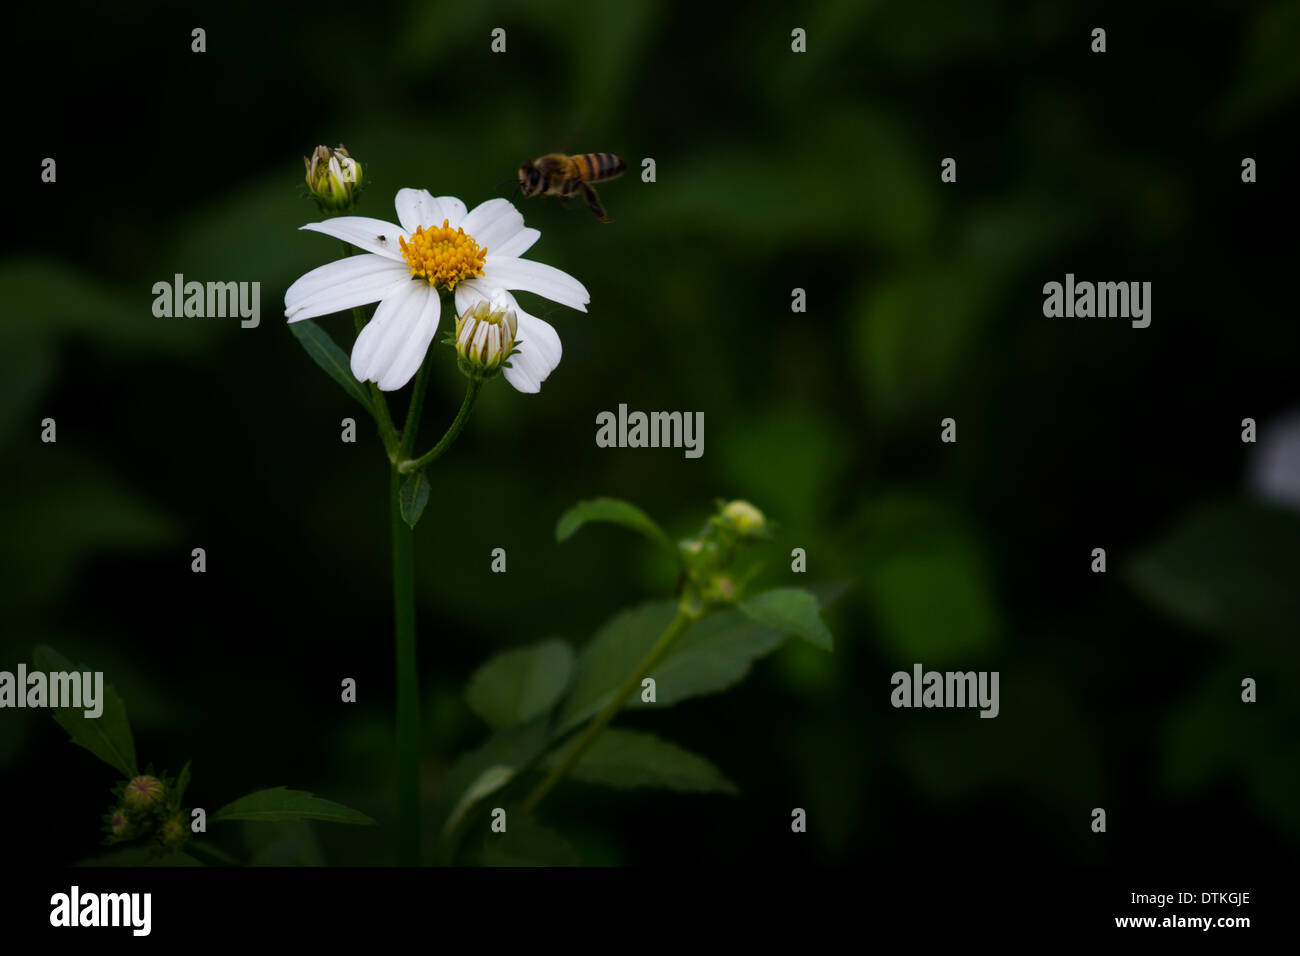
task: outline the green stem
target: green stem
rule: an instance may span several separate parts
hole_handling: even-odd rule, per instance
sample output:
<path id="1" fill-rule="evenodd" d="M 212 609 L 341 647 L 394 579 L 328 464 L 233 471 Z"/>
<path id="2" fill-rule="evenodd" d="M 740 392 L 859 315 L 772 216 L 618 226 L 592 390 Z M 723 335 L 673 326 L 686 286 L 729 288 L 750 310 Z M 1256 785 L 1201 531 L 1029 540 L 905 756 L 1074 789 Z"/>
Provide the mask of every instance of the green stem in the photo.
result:
<path id="1" fill-rule="evenodd" d="M 420 716 L 415 629 L 413 529 L 403 520 L 400 503 L 402 477 L 394 466 L 390 475 L 394 611 L 395 615 L 397 724 L 396 728 L 399 776 L 399 864 L 405 866 L 418 865 L 420 848 L 420 808 L 418 774 Z"/>
<path id="2" fill-rule="evenodd" d="M 399 459 L 399 451 L 401 440 L 393 423 L 384 393 L 379 389 L 375 382 L 368 383 L 375 418 L 386 453 L 391 463 L 396 463 Z M 364 318 L 360 318 L 359 324 L 364 326 Z M 354 310 L 354 315 L 361 312 L 359 308 Z"/>
<path id="3" fill-rule="evenodd" d="M 399 462 L 409 458 L 414 446 L 428 385 L 426 372 L 428 364 L 427 355 L 417 374 L 405 421 L 400 437 L 397 460 Z"/>
<path id="4" fill-rule="evenodd" d="M 482 384 L 480 380 L 471 378 L 464 399 L 455 419 L 440 440 L 429 452 L 417 459 L 400 460 L 396 467 L 396 471 L 404 475 L 422 469 L 442 455 L 457 438 L 469 417 Z M 404 435 L 403 446 L 407 445 L 408 440 L 413 444 L 413 432 L 408 426 L 408 434 Z"/>
<path id="5" fill-rule="evenodd" d="M 701 616 L 701 612 L 680 604 L 676 616 L 648 653 L 618 689 L 605 707 L 576 740 L 565 756 L 534 789 L 523 804 L 523 809 L 530 814 L 556 784 L 574 767 L 621 708 L 627 699 L 641 684 L 644 679 L 663 659 L 686 630 Z"/>

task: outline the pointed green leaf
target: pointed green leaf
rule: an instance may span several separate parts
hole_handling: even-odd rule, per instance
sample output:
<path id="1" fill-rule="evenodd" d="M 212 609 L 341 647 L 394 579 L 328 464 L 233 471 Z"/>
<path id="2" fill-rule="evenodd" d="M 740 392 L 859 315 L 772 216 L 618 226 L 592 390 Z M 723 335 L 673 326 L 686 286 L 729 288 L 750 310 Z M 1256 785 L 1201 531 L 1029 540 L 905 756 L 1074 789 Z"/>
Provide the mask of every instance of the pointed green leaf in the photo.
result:
<path id="1" fill-rule="evenodd" d="M 403 520 L 412 528 L 416 526 L 427 504 L 430 492 L 430 485 L 422 468 L 408 476 L 400 490 L 400 507 Z"/>
<path id="2" fill-rule="evenodd" d="M 484 664 L 472 677 L 466 691 L 466 697 L 471 708 L 491 726 L 497 728 L 527 721 L 548 711 L 558 700 L 566 688 L 572 671 L 573 651 L 564 641 L 552 640 L 531 647 L 500 653 Z"/>
<path id="3" fill-rule="evenodd" d="M 579 502 L 562 515 L 556 524 L 556 537 L 559 542 L 565 541 L 584 525 L 591 522 L 604 522 L 618 524 L 636 531 L 670 550 L 674 555 L 679 557 L 677 548 L 665 532 L 642 510 L 629 502 L 612 498 L 603 497 Z"/>
<path id="4" fill-rule="evenodd" d="M 178 776 L 174 790 L 172 800 L 172 804 L 174 808 L 178 809 L 183 806 L 183 801 L 185 793 L 189 785 L 191 777 L 191 761 L 187 761 Z"/>
<path id="5" fill-rule="evenodd" d="M 710 615 L 691 626 L 650 676 L 656 680 L 656 704 L 644 704 L 638 694 L 631 695 L 623 706 L 630 708 L 667 706 L 692 697 L 720 692 L 741 681 L 748 673 L 754 661 L 778 647 L 791 632 L 762 624 L 733 609 Z M 576 678 L 556 720 L 555 733 L 563 733 L 597 714 L 608 702 L 627 675 L 634 670 L 672 620 L 676 612 L 676 601 L 665 601 L 642 605 L 620 613 L 604 625 L 578 657 Z"/>
<path id="6" fill-rule="evenodd" d="M 85 717 L 85 708 L 60 708 L 51 710 L 56 722 L 68 732 L 73 742 L 86 749 L 114 768 L 125 777 L 130 778 L 138 774 L 136 752 L 125 705 L 111 684 L 104 684 L 102 691 L 102 712 L 98 718 Z M 74 665 L 51 647 L 39 644 L 33 651 L 32 657 L 34 668 L 47 674 L 54 672 L 86 672 L 86 668 Z"/>
<path id="7" fill-rule="evenodd" d="M 443 821 L 439 846 L 439 859 L 444 863 L 451 862 L 461 838 L 456 829 L 479 800 L 505 786 L 522 770 L 542 754 L 548 740 L 546 720 L 536 719 L 525 724 L 516 724 L 496 732 L 481 746 L 460 756 L 446 774 L 435 819 Z"/>
<path id="8" fill-rule="evenodd" d="M 464 792 L 449 816 L 444 826 L 444 835 L 454 831 L 465 815 L 478 801 L 502 788 L 513 779 L 518 771 L 518 767 L 502 764 L 487 768 Z"/>
<path id="9" fill-rule="evenodd" d="M 832 636 L 820 617 L 818 600 L 811 592 L 798 588 L 781 588 L 767 591 L 742 600 L 738 605 L 739 609 L 751 619 L 780 631 L 794 634 L 827 651 L 832 649 Z"/>
<path id="10" fill-rule="evenodd" d="M 313 361 L 369 412 L 374 412 L 369 395 L 364 387 L 351 372 L 349 358 L 327 333 L 311 320 L 304 320 L 289 324 L 289 329 Z"/>
<path id="11" fill-rule="evenodd" d="M 365 825 L 375 825 L 375 821 L 363 813 L 315 796 L 307 792 L 278 787 L 251 793 L 221 808 L 211 819 L 222 822 L 241 820 L 260 822 L 311 819 L 328 822 Z"/>
<path id="12" fill-rule="evenodd" d="M 556 720 L 556 734 L 563 733 L 595 715 L 606 705 L 614 692 L 647 654 L 657 639 L 673 620 L 677 609 L 675 601 L 660 601 L 641 605 L 621 612 L 605 623 L 579 655 L 574 681 Z M 630 701 L 639 699 L 634 695 Z"/>
<path id="13" fill-rule="evenodd" d="M 739 789 L 707 759 L 652 734 L 613 728 L 603 732 L 570 772 L 572 779 L 619 788 L 663 788 L 686 792 L 719 792 L 736 795 Z M 567 753 L 568 742 L 547 755 L 544 765 L 549 767 L 558 763 Z"/>

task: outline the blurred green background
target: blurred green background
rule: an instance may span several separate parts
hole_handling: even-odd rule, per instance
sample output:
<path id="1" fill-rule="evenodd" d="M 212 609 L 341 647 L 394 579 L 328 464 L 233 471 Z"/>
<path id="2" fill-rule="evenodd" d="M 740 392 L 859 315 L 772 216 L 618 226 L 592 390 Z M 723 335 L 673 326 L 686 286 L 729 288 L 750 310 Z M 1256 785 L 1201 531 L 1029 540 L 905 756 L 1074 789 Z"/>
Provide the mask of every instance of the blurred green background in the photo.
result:
<path id="1" fill-rule="evenodd" d="M 40 642 L 105 671 L 126 699 L 142 760 L 173 770 L 194 759 L 190 802 L 212 809 L 256 787 L 290 785 L 360 808 L 389 826 L 212 832 L 227 850 L 268 862 L 384 863 L 393 860 L 392 670 L 385 458 L 365 416 L 302 352 L 281 319 L 284 289 L 300 274 L 338 255 L 335 240 L 294 230 L 319 216 L 301 191 L 301 155 L 342 141 L 367 170 L 362 214 L 392 221 L 394 191 L 410 185 L 480 203 L 523 161 L 549 151 L 616 151 L 633 171 L 600 191 L 615 224 L 600 226 L 580 203 L 520 202 L 542 238 L 528 255 L 576 275 L 592 293 L 588 315 L 522 296 L 560 332 L 565 358 L 536 397 L 493 382 L 456 449 L 438 465 L 417 548 L 426 794 L 433 801 L 450 760 L 487 734 L 460 695 L 473 668 L 498 651 L 556 635 L 581 644 L 620 607 L 670 592 L 673 570 L 639 538 L 601 527 L 557 546 L 553 522 L 574 500 L 604 494 L 633 499 L 678 535 L 695 531 L 716 496 L 749 498 L 780 524 L 772 564 L 805 547 L 809 583 L 849 577 L 856 587 L 827 614 L 838 643 L 832 656 L 793 641 L 729 694 L 621 719 L 705 754 L 743 790 L 738 799 L 562 786 L 543 814 L 593 863 L 879 861 L 939 853 L 1033 863 L 1289 857 L 1300 839 L 1296 625 L 1300 515 L 1249 493 L 1242 417 L 1267 425 L 1297 400 L 1292 246 L 1275 241 L 1300 74 L 1295 3 L 755 3 L 732 9 L 633 0 L 616 4 L 524 3 L 23 5 L 4 41 L 11 96 L 6 155 L 19 206 L 0 264 L 0 668 L 12 670 Z M 72 861 L 94 853 L 113 772 L 74 747 L 45 712 L 0 713 L 0 764 L 20 860 Z M 1001 715 L 891 709 L 889 675 L 914 663 L 1001 671 Z M 1041 285 L 1069 272 L 1083 279 L 1153 281 L 1153 324 L 1042 318 Z M 596 448 L 595 416 L 618 408 L 704 412 L 705 454 Z M 153 317 L 151 286 L 179 272 L 196 281 L 261 281 L 262 323 Z M 449 350 L 439 348 L 425 418 L 427 434 L 451 419 L 464 387 Z M 319 323 L 347 348 L 350 317 Z M 809 810 L 808 835 L 788 833 L 794 806 Z M 359 703 L 339 704 L 341 678 L 358 679 Z M 362 425 L 357 445 L 338 441 L 343 416 Z M 1260 681 L 1259 704 L 1240 703 L 1242 677 Z M 1088 52 L 1092 27 L 1108 29 L 1108 53 Z M 1240 182 L 1241 157 L 1258 159 L 1259 183 Z M 1110 572 L 1089 573 L 1092 548 L 1107 548 Z M 208 573 L 190 574 L 190 548 L 207 549 Z M 940 159 L 958 159 L 958 183 L 939 182 Z M 945 416 L 958 419 L 958 444 L 938 442 Z M 1106 837 L 1088 830 L 1095 806 L 1110 814 Z M 58 444 L 39 442 L 42 418 L 57 419 Z M 57 184 L 38 181 L 43 157 L 57 158 Z M 508 550 L 508 574 L 489 573 L 494 547 Z M 807 289 L 808 313 L 790 313 L 791 288 Z M 507 29 L 507 54 L 489 52 L 492 28 Z M 657 183 L 635 175 L 644 156 L 657 160 Z M 189 52 L 194 26 L 207 29 L 207 53 Z M 790 52 L 792 28 L 807 30 L 808 53 Z"/>

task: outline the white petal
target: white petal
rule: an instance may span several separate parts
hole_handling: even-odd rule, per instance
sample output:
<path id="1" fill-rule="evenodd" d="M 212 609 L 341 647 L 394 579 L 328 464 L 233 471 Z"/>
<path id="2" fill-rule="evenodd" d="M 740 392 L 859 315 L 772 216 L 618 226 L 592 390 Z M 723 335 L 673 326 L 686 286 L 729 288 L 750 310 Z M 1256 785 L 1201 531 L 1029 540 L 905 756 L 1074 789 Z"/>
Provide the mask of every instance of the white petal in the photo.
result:
<path id="1" fill-rule="evenodd" d="M 494 198 L 481 203 L 465 216 L 462 227 L 479 245 L 493 255 L 498 254 L 497 247 L 509 242 L 524 228 L 524 218 L 508 200 L 501 198 Z"/>
<path id="2" fill-rule="evenodd" d="M 405 384 L 418 368 L 435 330 L 438 318 L 438 297 L 426 282 L 412 281 L 395 291 L 381 302 L 374 316 L 362 331 L 353 347 L 350 364 L 354 375 L 361 381 L 376 381 L 383 390 L 393 390 Z M 428 330 L 413 365 L 410 361 L 410 354 L 427 326 Z M 397 373 L 408 367 L 409 371 L 403 379 Z"/>
<path id="3" fill-rule="evenodd" d="M 334 313 L 381 300 L 393 289 L 411 280 L 406 266 L 377 255 L 362 255 L 349 257 L 331 262 L 307 273 L 290 286 L 285 295 L 285 316 L 292 322 Z"/>
<path id="4" fill-rule="evenodd" d="M 440 320 L 441 297 L 430 287 L 425 303 L 411 327 L 411 331 L 386 371 L 381 372 L 377 386 L 384 391 L 391 391 L 402 388 L 418 372 L 426 357 L 430 344 L 434 340 Z"/>
<path id="5" fill-rule="evenodd" d="M 457 228 L 463 226 L 467 208 L 464 202 L 455 196 L 443 196 L 437 198 L 442 210 L 442 217 L 447 220 L 450 228 Z M 439 219 L 435 225 L 441 226 L 443 220 Z"/>
<path id="6" fill-rule="evenodd" d="M 391 223 L 369 217 L 348 216 L 328 219 L 318 223 L 309 223 L 299 229 L 318 232 L 341 239 L 357 247 L 395 260 L 402 261 L 398 237 L 409 238 L 409 233 Z"/>
<path id="7" fill-rule="evenodd" d="M 517 257 L 522 255 L 531 248 L 540 237 L 540 231 L 533 228 L 525 228 L 517 232 L 513 237 L 492 248 L 492 254 L 504 257 Z"/>
<path id="8" fill-rule="evenodd" d="M 445 219 L 452 229 L 460 225 L 465 216 L 466 207 L 462 201 L 453 196 L 433 197 L 427 190 L 408 188 L 399 190 L 395 199 L 395 206 L 399 220 L 408 233 L 413 233 L 417 227 L 433 228 L 441 227 Z"/>
<path id="9" fill-rule="evenodd" d="M 403 188 L 398 191 L 394 202 L 399 221 L 408 234 L 413 233 L 420 226 L 432 226 L 435 216 L 441 224 L 441 207 L 437 200 L 426 190 L 419 190 L 411 188 Z"/>
<path id="10" fill-rule="evenodd" d="M 296 305 L 324 290 L 345 281 L 373 274 L 390 272 L 396 275 L 401 271 L 410 272 L 385 257 L 374 254 L 360 254 L 330 262 L 303 275 L 286 290 L 286 305 Z"/>
<path id="11" fill-rule="evenodd" d="M 498 286 L 511 290 L 528 291 L 584 312 L 591 296 L 580 282 L 562 271 L 550 266 L 535 261 L 510 257 L 499 257 L 489 254 L 485 259 L 482 283 L 489 286 Z"/>
<path id="12" fill-rule="evenodd" d="M 519 323 L 517 338 L 519 351 L 510 358 L 508 367 L 502 371 L 506 379 L 517 391 L 534 394 L 540 390 L 541 384 L 558 365 L 562 355 L 562 346 L 557 332 L 550 324 L 539 318 L 515 308 Z"/>
<path id="13" fill-rule="evenodd" d="M 467 310 L 483 300 L 491 301 L 494 289 L 484 284 L 484 280 L 480 278 L 459 282 L 456 286 L 454 292 L 455 302 L 458 315 L 463 315 Z"/>

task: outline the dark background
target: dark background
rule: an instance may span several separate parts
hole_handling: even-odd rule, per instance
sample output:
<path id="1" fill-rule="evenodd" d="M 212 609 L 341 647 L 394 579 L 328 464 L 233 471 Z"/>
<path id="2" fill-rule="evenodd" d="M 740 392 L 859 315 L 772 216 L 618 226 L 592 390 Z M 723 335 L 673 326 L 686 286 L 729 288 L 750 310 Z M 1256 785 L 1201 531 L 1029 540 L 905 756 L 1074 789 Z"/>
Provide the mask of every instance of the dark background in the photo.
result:
<path id="1" fill-rule="evenodd" d="M 106 672 L 127 701 L 141 760 L 173 771 L 194 759 L 189 802 L 212 809 L 250 790 L 275 784 L 310 790 L 375 815 L 385 827 L 261 827 L 210 834 L 241 860 L 351 864 L 393 860 L 392 664 L 385 459 L 365 416 L 304 355 L 280 318 L 286 285 L 337 254 L 337 242 L 294 230 L 319 216 L 302 194 L 302 154 L 343 141 L 369 178 L 360 214 L 392 220 L 392 194 L 407 185 L 480 203 L 524 160 L 552 150 L 619 152 L 633 171 L 601 192 L 615 225 L 600 226 L 580 204 L 520 203 L 543 237 L 529 255 L 573 273 L 592 293 L 587 316 L 529 299 L 562 335 L 565 358 L 536 397 L 493 382 L 457 447 L 432 473 L 434 497 L 416 538 L 426 794 L 432 801 L 449 761 L 486 735 L 460 695 L 469 674 L 496 651 L 558 635 L 580 644 L 617 609 L 671 590 L 672 569 L 640 539 L 599 528 L 557 546 L 553 522 L 576 499 L 605 494 L 636 500 L 676 535 L 694 532 L 718 496 L 749 498 L 780 524 L 771 561 L 806 547 L 810 582 L 849 577 L 856 587 L 829 612 L 834 654 L 791 642 L 731 693 L 620 719 L 704 753 L 744 791 L 738 799 L 562 786 L 543 813 L 592 863 L 990 861 L 1023 863 L 1265 862 L 1293 857 L 1300 832 L 1295 596 L 1300 538 L 1295 510 L 1257 501 L 1245 476 L 1297 395 L 1290 152 L 1279 148 L 1300 88 L 1295 4 L 871 3 L 599 4 L 22 5 L 7 12 L 5 177 L 10 209 L 0 268 L 0 668 L 12 670 L 40 642 Z M 0 713 L 0 758 L 15 861 L 69 862 L 95 854 L 113 775 L 39 711 Z M 889 675 L 913 664 L 1001 671 L 1001 716 L 891 709 Z M 623 402 L 633 409 L 705 412 L 705 454 L 596 448 L 594 416 Z M 1153 323 L 1043 318 L 1041 286 L 1069 272 L 1088 280 L 1153 282 Z M 236 319 L 155 319 L 151 286 L 178 272 L 193 280 L 261 281 L 261 327 L 241 330 Z M 449 355 L 437 350 L 425 430 L 450 421 L 464 386 Z M 808 835 L 788 833 L 792 806 L 809 810 Z M 339 704 L 339 680 L 358 679 L 360 703 Z M 362 423 L 357 445 L 338 441 L 343 416 Z M 1261 423 L 1260 446 L 1239 441 L 1244 416 Z M 1243 676 L 1260 681 L 1259 704 L 1239 702 Z M 488 573 L 492 548 L 507 548 L 508 575 Z M 1108 574 L 1089 573 L 1092 547 L 1108 549 Z M 1108 29 L 1108 53 L 1088 52 L 1092 27 Z M 958 419 L 958 444 L 938 442 L 943 417 Z M 346 347 L 350 318 L 320 321 Z M 1259 183 L 1240 182 L 1242 157 L 1259 161 Z M 807 289 L 808 313 L 790 314 L 791 288 Z M 808 30 L 809 53 L 789 52 L 794 26 Z M 488 51 L 495 26 L 507 28 L 508 54 Z M 57 419 L 58 444 L 39 442 L 44 416 Z M 57 158 L 57 184 L 39 182 L 43 157 Z M 190 574 L 190 548 L 202 546 L 209 572 Z M 958 159 L 958 183 L 939 182 L 945 156 Z M 207 53 L 189 52 L 194 26 L 207 29 Z M 657 183 L 636 176 L 644 156 L 657 160 Z M 1088 828 L 1096 806 L 1109 813 L 1105 836 Z"/>

